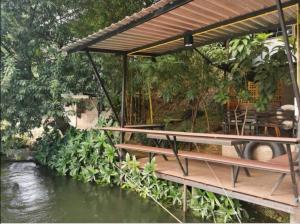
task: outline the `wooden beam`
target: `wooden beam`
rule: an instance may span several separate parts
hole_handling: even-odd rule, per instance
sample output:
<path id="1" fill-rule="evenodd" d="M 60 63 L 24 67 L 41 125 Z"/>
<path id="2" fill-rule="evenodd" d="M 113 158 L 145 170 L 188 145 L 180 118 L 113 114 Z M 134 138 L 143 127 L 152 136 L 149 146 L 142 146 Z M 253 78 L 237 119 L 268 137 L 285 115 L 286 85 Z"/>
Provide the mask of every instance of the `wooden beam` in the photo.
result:
<path id="1" fill-rule="evenodd" d="M 258 136 L 249 136 L 243 135 L 245 136 L 231 135 L 224 134 L 206 133 L 185 132 L 173 131 L 154 130 L 144 129 L 125 128 L 117 127 L 101 127 L 100 130 L 114 131 L 139 133 L 148 134 L 168 135 L 171 137 L 175 136 L 177 137 L 181 136 L 182 137 L 200 137 L 214 139 L 224 139 L 247 141 L 268 142 L 273 142 L 285 144 L 299 144 L 300 142 L 300 138 L 280 137 Z"/>

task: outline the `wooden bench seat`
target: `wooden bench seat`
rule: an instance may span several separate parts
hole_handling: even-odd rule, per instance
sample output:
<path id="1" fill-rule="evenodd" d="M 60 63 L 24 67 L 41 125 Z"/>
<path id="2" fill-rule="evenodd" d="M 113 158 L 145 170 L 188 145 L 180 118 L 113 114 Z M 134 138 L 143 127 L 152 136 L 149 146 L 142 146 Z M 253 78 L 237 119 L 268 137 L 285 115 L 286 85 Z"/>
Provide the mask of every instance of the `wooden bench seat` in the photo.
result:
<path id="1" fill-rule="evenodd" d="M 271 159 L 272 160 L 267 161 L 275 164 L 279 164 L 288 165 L 289 163 L 288 159 L 288 155 L 286 154 L 282 154 L 284 155 L 281 155 Z M 294 163 L 296 163 L 297 158 L 297 154 L 296 152 L 292 152 L 292 158 L 294 159 Z"/>
<path id="2" fill-rule="evenodd" d="M 264 162 L 255 160 L 251 160 L 236 158 L 228 157 L 217 155 L 204 153 L 185 151 L 179 151 L 178 153 L 179 157 L 197 160 L 223 164 L 236 166 L 249 168 L 263 170 L 271 171 L 281 173 L 289 173 L 290 169 L 288 163 L 286 164 L 281 164 L 268 162 Z"/>
<path id="3" fill-rule="evenodd" d="M 237 140 L 219 139 L 214 139 L 194 137 L 186 137 L 178 136 L 177 138 L 176 136 L 176 141 L 181 142 L 195 143 L 204 144 L 209 144 L 222 145 L 229 146 L 247 143 L 248 141 Z M 152 139 L 167 140 L 167 139 L 166 135 L 158 134 L 147 134 L 147 138 Z M 172 139 L 173 139 L 173 136 L 172 135 L 168 136 Z"/>
<path id="4" fill-rule="evenodd" d="M 290 173 L 290 169 L 288 163 L 284 164 L 275 163 L 269 162 L 265 162 L 253 160 L 249 160 L 229 157 L 222 156 L 213 154 L 209 154 L 196 152 L 185 151 L 179 150 L 177 155 L 182 158 L 187 159 L 197 160 L 209 162 L 229 165 L 256 169 L 269 171 L 281 173 Z M 148 153 L 161 154 L 168 156 L 175 156 L 172 150 L 173 149 L 147 146 L 142 145 L 130 144 L 117 144 L 116 147 L 122 149 L 137 151 Z"/>
<path id="5" fill-rule="evenodd" d="M 163 148 L 154 147 L 141 145 L 133 144 L 115 144 L 116 148 L 123 149 L 131 150 L 136 151 L 147 153 L 151 153 L 163 155 L 170 156 L 174 156 L 174 154 L 172 150 L 171 149 Z"/>
<path id="6" fill-rule="evenodd" d="M 265 162 L 254 160 L 250 160 L 238 158 L 227 157 L 219 155 L 187 151 L 178 150 L 176 155 L 173 150 L 168 148 L 154 147 L 141 145 L 131 144 L 117 144 L 116 147 L 120 149 L 124 149 L 149 153 L 149 159 L 151 160 L 153 154 L 159 154 L 164 156 L 175 156 L 179 165 L 183 172 L 183 175 L 188 175 L 188 160 L 192 159 L 193 160 L 206 161 L 204 162 L 223 164 L 230 165 L 232 170 L 231 174 L 233 187 L 234 187 L 237 180 L 240 167 L 249 168 L 268 171 L 273 172 L 281 174 L 278 179 L 273 186 L 270 192 L 270 196 L 274 193 L 284 179 L 286 175 L 291 175 L 291 169 L 288 160 L 287 155 L 283 155 L 279 158 L 275 158 L 267 162 Z M 296 200 L 298 200 L 297 189 L 297 184 L 293 184 L 293 188 Z M 294 166 L 294 170 L 298 172 L 299 168 L 296 163 Z M 185 170 L 180 159 L 184 159 L 185 163 Z M 295 153 L 292 157 L 295 158 Z M 292 181 L 296 183 L 293 179 L 292 176 Z"/>

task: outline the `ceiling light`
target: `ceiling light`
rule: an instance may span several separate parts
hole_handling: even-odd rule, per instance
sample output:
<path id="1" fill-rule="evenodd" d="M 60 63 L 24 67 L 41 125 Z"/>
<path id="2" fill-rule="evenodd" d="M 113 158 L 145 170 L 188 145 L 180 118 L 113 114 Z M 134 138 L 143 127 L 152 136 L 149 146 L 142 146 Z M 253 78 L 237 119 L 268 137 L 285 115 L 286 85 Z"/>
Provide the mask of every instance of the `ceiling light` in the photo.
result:
<path id="1" fill-rule="evenodd" d="M 193 35 L 190 33 L 188 33 L 184 35 L 184 46 L 187 47 L 192 47 L 193 45 Z"/>

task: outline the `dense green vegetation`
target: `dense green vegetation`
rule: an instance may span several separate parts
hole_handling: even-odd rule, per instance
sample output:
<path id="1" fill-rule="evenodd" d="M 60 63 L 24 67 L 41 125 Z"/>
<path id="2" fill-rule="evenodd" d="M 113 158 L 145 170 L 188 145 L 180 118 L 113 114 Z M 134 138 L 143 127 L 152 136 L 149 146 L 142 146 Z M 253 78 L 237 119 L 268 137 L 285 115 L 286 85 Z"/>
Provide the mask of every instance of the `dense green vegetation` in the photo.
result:
<path id="1" fill-rule="evenodd" d="M 126 155 L 126 159 L 119 163 L 117 150 L 109 144 L 107 144 L 107 138 L 103 131 L 82 131 L 71 129 L 63 136 L 55 130 L 46 134 L 34 145 L 37 152 L 35 158 L 42 164 L 47 166 L 56 171 L 61 175 L 67 175 L 84 182 L 94 182 L 98 184 L 113 185 L 118 185 L 123 188 L 137 192 L 143 198 L 149 197 L 161 203 L 165 206 L 181 206 L 182 202 L 182 187 L 178 184 L 158 179 L 155 173 L 155 159 L 147 163 L 141 171 L 140 165 L 135 156 Z M 195 215 L 201 217 L 202 220 L 220 222 L 232 222 L 242 218 L 246 220 L 247 214 L 237 200 L 233 200 L 224 196 L 219 196 L 209 192 L 194 189 L 193 193 L 189 194 L 189 206 Z M 116 142 L 117 136 L 111 136 Z"/>
<path id="2" fill-rule="evenodd" d="M 179 185 L 160 180 L 155 175 L 155 160 L 147 164 L 144 169 L 140 170 L 136 159 L 127 155 L 125 161 L 119 164 L 117 150 L 109 144 L 104 133 L 96 131 L 79 131 L 69 127 L 68 120 L 64 111 L 64 104 L 74 102 L 61 97 L 66 93 L 80 94 L 89 93 L 97 96 L 104 109 L 108 108 L 106 100 L 92 75 L 93 73 L 85 55 L 79 53 L 66 56 L 60 52 L 60 48 L 69 42 L 105 27 L 151 4 L 155 0 L 127 0 L 125 5 L 123 0 L 101 1 L 93 0 L 64 1 L 56 0 L 2 0 L 1 6 L 1 153 L 10 153 L 26 144 L 23 137 L 31 137 L 31 129 L 43 126 L 45 131 L 34 147 L 37 151 L 36 158 L 41 164 L 48 166 L 62 175 L 68 175 L 81 181 L 115 185 L 136 191 L 143 197 L 150 196 L 163 203 L 180 206 L 182 193 Z M 203 112 L 205 127 L 200 131 L 211 132 L 211 107 L 222 117 L 222 105 L 229 101 L 230 89 L 234 89 L 239 102 L 251 98 L 247 88 L 247 80 L 251 79 L 259 84 L 260 95 L 255 104 L 257 110 L 266 110 L 276 91 L 276 81 L 282 80 L 289 84 L 288 74 L 284 65 L 286 60 L 282 47 L 270 49 L 264 44 L 270 34 L 257 34 L 231 40 L 226 44 L 220 43 L 198 48 L 200 54 L 189 49 L 177 54 L 156 58 L 156 62 L 143 58 L 130 58 L 129 65 L 128 93 L 126 99 L 127 121 L 134 123 L 150 123 L 164 120 L 164 113 L 156 114 L 154 102 L 160 102 L 173 104 L 174 111 L 180 103 L 188 113 L 184 119 L 189 120 L 188 130 L 195 131 L 199 111 Z M 204 219 L 219 221 L 238 221 L 237 216 L 242 218 L 244 213 L 239 202 L 204 191 L 196 191 L 191 194 L 189 204 L 194 213 Z M 122 77 L 122 57 L 113 55 L 93 54 L 116 108 L 120 110 L 120 100 L 121 82 L 115 82 Z M 141 102 L 141 111 L 135 112 L 132 101 Z M 252 61 L 264 54 L 263 60 Z M 243 134 L 243 130 L 237 130 L 237 134 Z M 113 140 L 117 141 L 116 135 Z"/>

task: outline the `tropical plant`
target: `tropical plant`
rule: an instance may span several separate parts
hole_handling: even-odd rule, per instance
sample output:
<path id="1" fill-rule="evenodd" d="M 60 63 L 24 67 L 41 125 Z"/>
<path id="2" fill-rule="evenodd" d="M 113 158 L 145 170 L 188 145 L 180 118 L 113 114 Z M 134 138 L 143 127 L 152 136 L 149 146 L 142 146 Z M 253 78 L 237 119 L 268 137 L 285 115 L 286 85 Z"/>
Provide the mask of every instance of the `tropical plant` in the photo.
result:
<path id="1" fill-rule="evenodd" d="M 141 196 L 145 198 L 150 196 L 151 197 L 158 201 L 160 201 L 167 205 L 175 205 L 179 206 L 182 202 L 182 191 L 178 185 L 170 182 L 161 180 L 156 176 L 155 171 L 156 164 L 154 158 L 149 162 L 145 164 L 142 170 L 140 168 L 140 163 L 137 161 L 135 156 L 131 156 L 128 154 L 126 154 L 126 158 L 121 164 L 121 169 L 122 187 L 126 189 L 130 189 L 138 192 Z"/>
<path id="2" fill-rule="evenodd" d="M 246 211 L 242 209 L 241 205 L 238 200 L 234 200 L 225 196 L 219 196 L 211 192 L 198 189 L 193 189 L 192 196 L 190 202 L 190 207 L 195 215 L 200 217 L 205 220 L 212 220 L 217 223 L 237 222 L 243 219 L 248 219 L 248 215 Z"/>
<path id="3" fill-rule="evenodd" d="M 269 105 L 273 98 L 277 89 L 277 85 L 279 80 L 289 83 L 289 79 L 287 76 L 286 58 L 283 46 L 277 43 L 275 47 L 272 47 L 272 41 L 267 41 L 271 34 L 260 33 L 262 34 L 249 35 L 236 39 L 230 40 L 228 49 L 229 55 L 227 66 L 228 71 L 224 77 L 220 79 L 217 94 L 214 96 L 216 101 L 223 104 L 228 103 L 230 99 L 230 94 L 234 93 L 237 103 L 235 110 L 235 119 L 238 120 L 237 111 L 241 103 L 252 101 L 258 111 L 262 111 L 267 110 Z M 253 98 L 249 92 L 248 87 L 248 82 L 251 81 L 258 85 L 259 91 L 258 97 Z M 236 126 L 237 134 L 242 135 L 244 134 L 244 123 L 240 130 L 236 121 Z M 243 120 L 245 121 L 248 113 L 248 102 L 246 106 Z M 281 42 L 279 39 L 273 39 L 273 41 Z"/>
<path id="4" fill-rule="evenodd" d="M 93 181 L 98 183 L 107 184 L 112 184 L 118 181 L 118 171 L 115 165 L 118 158 L 116 149 L 106 142 L 107 141 L 107 137 L 104 132 L 94 131 L 80 131 L 72 129 L 62 138 L 56 136 L 58 135 L 54 132 L 44 136 L 43 140 L 40 140 L 36 145 L 36 150 L 37 148 L 36 159 L 42 164 L 47 165 L 62 175 L 68 175 L 85 182 L 89 182 Z"/>

